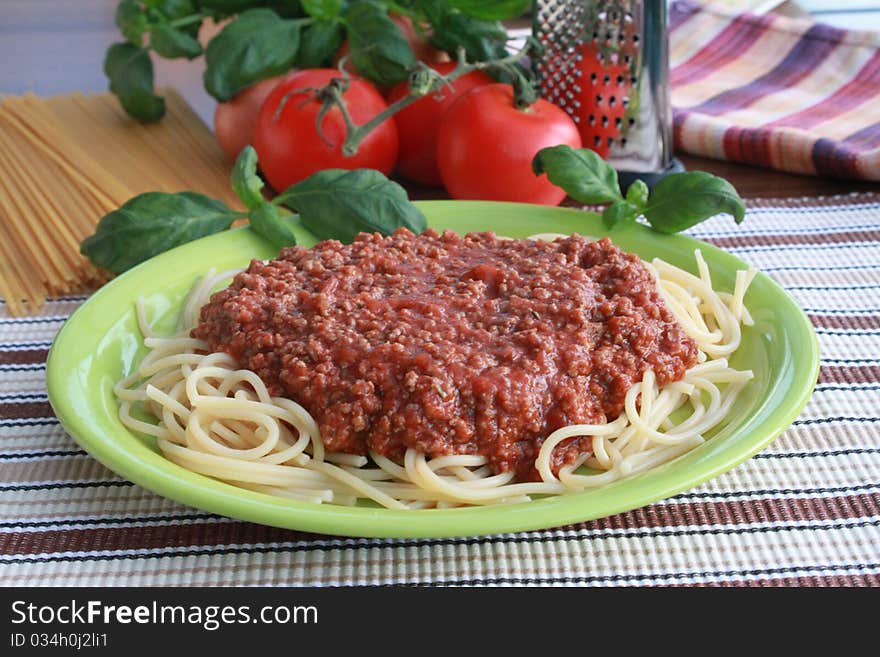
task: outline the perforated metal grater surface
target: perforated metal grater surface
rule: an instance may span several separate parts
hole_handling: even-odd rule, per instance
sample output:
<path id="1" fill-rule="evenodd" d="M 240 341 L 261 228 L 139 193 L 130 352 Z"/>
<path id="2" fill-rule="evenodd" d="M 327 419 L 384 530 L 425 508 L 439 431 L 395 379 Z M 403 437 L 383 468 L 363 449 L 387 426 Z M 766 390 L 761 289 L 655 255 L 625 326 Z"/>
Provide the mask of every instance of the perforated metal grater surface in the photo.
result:
<path id="1" fill-rule="evenodd" d="M 621 172 L 633 172 L 640 178 L 669 171 L 673 165 L 671 135 L 671 113 L 668 94 L 668 55 L 665 0 L 538 0 L 535 4 L 533 32 L 544 49 L 537 63 L 542 95 L 567 111 L 578 125 L 585 145 L 595 149 Z"/>

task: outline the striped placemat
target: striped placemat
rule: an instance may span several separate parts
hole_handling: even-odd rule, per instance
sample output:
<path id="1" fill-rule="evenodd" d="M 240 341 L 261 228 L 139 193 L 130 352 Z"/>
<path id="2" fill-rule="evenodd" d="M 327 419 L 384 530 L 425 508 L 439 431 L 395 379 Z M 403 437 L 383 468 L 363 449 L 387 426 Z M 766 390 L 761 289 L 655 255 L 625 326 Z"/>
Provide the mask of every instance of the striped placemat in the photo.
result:
<path id="1" fill-rule="evenodd" d="M 550 530 L 476 538 L 421 540 L 350 539 L 286 531 L 223 518 L 177 504 L 122 480 L 82 452 L 55 420 L 45 394 L 45 360 L 50 343 L 63 321 L 84 300 L 80 297 L 51 300 L 38 316 L 12 318 L 0 307 L 0 585 L 305 585 L 432 584 L 727 585 L 880 585 L 880 194 L 750 203 L 747 220 L 740 228 L 721 217 L 699 226 L 692 234 L 732 251 L 773 277 L 795 297 L 816 325 L 822 356 L 821 377 L 810 402 L 793 426 L 761 453 L 730 472 L 685 493 L 638 510 L 595 521 Z"/>

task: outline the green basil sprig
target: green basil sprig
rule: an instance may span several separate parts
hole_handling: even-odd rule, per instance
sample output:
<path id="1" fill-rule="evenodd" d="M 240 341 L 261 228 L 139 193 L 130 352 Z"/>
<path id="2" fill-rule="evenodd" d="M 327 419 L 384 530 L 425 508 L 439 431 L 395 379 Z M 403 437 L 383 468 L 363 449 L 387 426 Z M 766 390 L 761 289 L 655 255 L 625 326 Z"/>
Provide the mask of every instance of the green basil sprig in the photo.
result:
<path id="1" fill-rule="evenodd" d="M 448 0 L 448 5 L 453 8 L 476 18 L 491 21 L 512 19 L 522 15 L 532 5 L 531 0 Z"/>
<path id="2" fill-rule="evenodd" d="M 158 192 L 148 192 L 134 197 L 117 210 L 110 212 L 101 219 L 94 234 L 82 242 L 80 252 L 97 265 L 115 273 L 121 273 L 153 256 L 190 241 L 228 229 L 235 220 L 244 215 L 232 210 L 221 201 L 193 192 L 170 193 Z"/>
<path id="3" fill-rule="evenodd" d="M 264 200 L 262 193 L 264 183 L 257 173 L 257 155 L 253 147 L 248 146 L 239 154 L 232 173 L 232 183 L 234 191 L 248 208 L 251 227 L 265 238 L 279 247 L 295 243 L 293 226 L 298 222 L 319 239 L 334 239 L 350 243 L 359 232 L 377 232 L 386 236 L 401 226 L 420 234 L 427 226 L 425 216 L 409 200 L 405 189 L 378 171 L 370 169 L 343 170 L 339 169 L 324 169 L 291 186 L 270 201 Z M 292 215 L 286 207 L 296 211 L 298 215 Z"/>
<path id="4" fill-rule="evenodd" d="M 603 213 L 603 219 L 608 226 L 632 222 L 643 215 L 653 229 L 663 233 L 676 233 L 687 229 L 717 214 L 726 213 L 732 215 L 736 223 L 742 223 L 745 213 L 745 205 L 733 186 L 724 179 L 705 172 L 689 172 L 672 174 L 664 178 L 650 191 L 643 181 L 636 181 L 629 189 L 625 197 L 621 194 L 616 170 L 593 151 L 588 149 L 574 149 L 566 145 L 544 148 L 536 154 L 532 164 L 536 176 L 546 173 L 550 182 L 564 189 L 569 196 L 584 204 L 609 204 Z"/>
<path id="5" fill-rule="evenodd" d="M 205 8 L 212 10 L 222 15 L 228 15 L 244 11 L 248 9 L 262 6 L 267 3 L 258 0 L 199 0 L 200 5 Z"/>
<path id="6" fill-rule="evenodd" d="M 332 19 L 338 16 L 342 12 L 343 6 L 343 0 L 299 0 L 303 10 L 310 16 L 321 19 Z"/>
<path id="7" fill-rule="evenodd" d="M 264 183 L 257 173 L 257 153 L 253 147 L 248 146 L 240 152 L 231 174 L 232 189 L 248 209 L 247 214 L 251 228 L 272 243 L 280 247 L 296 244 L 296 239 L 293 227 L 299 218 L 293 216 L 289 210 L 279 206 L 278 202 L 267 202 L 263 196 Z"/>
<path id="8" fill-rule="evenodd" d="M 198 33 L 198 29 L 201 24 L 201 20 L 193 17 L 193 15 L 199 13 L 199 5 L 204 5 L 207 3 L 203 0 L 143 0 L 141 3 L 146 5 L 148 9 L 152 9 L 162 17 L 156 20 L 164 19 L 170 21 L 182 21 L 186 23 L 184 29 L 193 36 Z"/>
<path id="9" fill-rule="evenodd" d="M 239 155 L 231 176 L 232 187 L 248 211 L 243 212 L 229 208 L 225 203 L 194 192 L 169 193 L 150 192 L 137 196 L 102 218 L 94 234 L 83 241 L 79 251 L 97 265 L 115 273 L 121 273 L 153 256 L 190 241 L 228 229 L 236 219 L 248 218 L 251 229 L 279 248 L 296 244 L 295 227 L 300 224 L 320 239 L 333 239 L 350 242 L 359 231 L 378 232 L 386 236 L 401 226 L 420 234 L 426 227 L 425 216 L 408 199 L 404 189 L 376 170 L 362 169 L 349 171 L 332 169 L 320 171 L 292 186 L 269 202 L 263 196 L 264 183 L 257 173 L 258 162 L 255 150 L 248 145 Z"/>
<path id="10" fill-rule="evenodd" d="M 358 232 L 378 232 L 386 236 L 401 226 L 420 234 L 427 226 L 426 219 L 420 210 L 410 202 L 405 189 L 376 170 L 368 169 L 347 170 L 337 169 L 325 169 L 290 187 L 273 201 L 295 209 L 299 213 L 303 226 L 320 239 L 335 239 L 349 243 Z"/>
<path id="11" fill-rule="evenodd" d="M 153 93 L 153 65 L 147 50 L 129 43 L 118 43 L 112 45 L 107 52 L 104 61 L 104 71 L 110 82 L 110 90 L 117 95 L 122 106 L 129 115 L 146 122 L 158 120 L 165 113 L 165 104 L 163 99 Z"/>
<path id="12" fill-rule="evenodd" d="M 119 0 L 114 18 L 127 44 L 138 49 L 136 82 L 132 85 L 123 74 L 107 72 L 111 90 L 118 95 L 124 109 L 140 121 L 156 121 L 164 114 L 164 105 L 154 91 L 152 70 L 144 65 L 150 50 L 164 58 L 192 58 L 206 54 L 205 89 L 221 103 L 251 85 L 292 69 L 330 66 L 344 39 L 350 44 L 350 60 L 359 75 L 383 86 L 404 80 L 418 67 L 411 46 L 391 17 L 397 13 L 408 17 L 421 37 L 456 57 L 463 50 L 469 62 L 486 62 L 507 57 L 507 32 L 499 21 L 520 15 L 529 4 L 528 0 Z M 205 20 L 230 21 L 206 44 L 199 42 L 199 29 Z"/>
<path id="13" fill-rule="evenodd" d="M 732 215 L 738 224 L 744 220 L 745 205 L 734 187 L 724 179 L 705 172 L 696 171 L 669 175 L 661 180 L 653 189 L 643 211 L 645 216 L 654 229 L 667 233 L 673 233 L 685 230 L 716 214 L 727 213 Z"/>
<path id="14" fill-rule="evenodd" d="M 307 27 L 303 32 L 300 45 L 295 64 L 297 68 L 303 69 L 312 68 L 320 68 L 329 62 L 341 45 L 343 38 L 343 27 L 337 20 L 316 19 L 314 23 Z"/>
<path id="15" fill-rule="evenodd" d="M 171 58 L 183 58 L 192 59 L 202 54 L 202 47 L 197 39 L 182 29 L 174 28 L 167 24 L 162 24 L 150 32 L 150 44 L 152 49 L 162 57 Z"/>
<path id="16" fill-rule="evenodd" d="M 584 203 L 598 204 L 611 203 L 621 198 L 620 190 L 616 171 L 593 151 L 588 149 L 575 149 L 561 144 L 560 146 L 544 148 L 537 153 L 533 161 L 533 169 L 537 175 L 546 173 L 550 182 L 566 191 L 571 197 Z"/>
<path id="17" fill-rule="evenodd" d="M 508 34 L 503 25 L 496 21 L 481 20 L 465 13 L 448 7 L 443 3 L 435 3 L 430 0 L 425 0 L 418 5 L 430 22 L 432 29 L 431 44 L 436 48 L 455 54 L 462 48 L 469 61 L 486 61 L 505 57 L 508 53 L 506 45 Z"/>
<path id="18" fill-rule="evenodd" d="M 140 3 L 136 0 L 122 0 L 117 7 L 115 13 L 115 23 L 126 40 L 129 44 L 139 47 L 142 45 L 145 32 L 148 30 L 149 23 L 147 15 Z"/>
<path id="19" fill-rule="evenodd" d="M 223 28 L 219 34 L 212 39 L 206 50 L 206 69 L 204 75 L 205 89 L 220 102 L 231 99 L 238 92 L 256 82 L 288 71 L 294 65 L 299 47 L 301 25 L 299 21 L 283 19 L 271 9 L 256 8 L 245 11 Z"/>
<path id="20" fill-rule="evenodd" d="M 164 57 L 178 57 L 184 55 L 163 55 L 155 45 L 155 30 L 170 30 L 183 32 L 198 43 L 197 39 L 203 20 L 207 17 L 207 13 L 200 9 L 196 0 L 144 0 L 148 8 L 146 12 L 151 26 L 151 47 L 159 54 Z M 191 52 L 196 48 L 190 43 L 186 47 L 187 52 Z M 201 44 L 198 48 L 201 52 Z M 166 37 L 159 37 L 160 40 Z"/>
<path id="21" fill-rule="evenodd" d="M 265 185 L 257 173 L 258 161 L 256 150 L 249 145 L 240 152 L 231 173 L 231 183 L 233 190 L 246 207 L 250 209 L 256 208 L 265 203 L 262 191 Z"/>
<path id="22" fill-rule="evenodd" d="M 184 57 L 190 59 L 202 54 L 202 47 L 197 38 L 199 28 L 205 15 L 200 11 L 193 0 L 122 0 L 117 7 L 114 20 L 127 42 L 112 45 L 108 50 L 104 62 L 104 71 L 108 78 L 110 89 L 119 99 L 122 106 L 128 114 L 143 122 L 156 121 L 165 114 L 165 101 L 154 93 L 153 68 L 148 49 L 152 49 L 161 56 L 169 58 Z"/>
<path id="23" fill-rule="evenodd" d="M 345 14 L 351 60 L 354 67 L 360 74 L 382 85 L 391 85 L 406 79 L 409 72 L 415 65 L 415 56 L 407 41 L 383 7 L 369 2 L 359 2 L 353 4 Z"/>
<path id="24" fill-rule="evenodd" d="M 248 215 L 251 228 L 271 243 L 279 247 L 289 246 L 297 243 L 294 227 L 299 219 L 289 211 L 276 205 L 266 203 L 251 210 Z"/>

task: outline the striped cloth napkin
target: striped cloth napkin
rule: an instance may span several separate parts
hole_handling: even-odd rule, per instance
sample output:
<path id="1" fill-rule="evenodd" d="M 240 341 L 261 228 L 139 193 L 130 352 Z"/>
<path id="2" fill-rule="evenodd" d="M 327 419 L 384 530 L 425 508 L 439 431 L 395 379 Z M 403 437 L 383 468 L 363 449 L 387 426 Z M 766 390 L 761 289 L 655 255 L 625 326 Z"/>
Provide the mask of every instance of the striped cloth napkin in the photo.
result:
<path id="1" fill-rule="evenodd" d="M 679 0 L 670 6 L 670 36 L 671 94 L 674 113 L 674 135 L 677 148 L 690 153 L 793 172 L 840 178 L 880 179 L 880 33 L 846 30 L 815 22 L 772 14 L 733 13 L 724 7 L 687 0 Z"/>

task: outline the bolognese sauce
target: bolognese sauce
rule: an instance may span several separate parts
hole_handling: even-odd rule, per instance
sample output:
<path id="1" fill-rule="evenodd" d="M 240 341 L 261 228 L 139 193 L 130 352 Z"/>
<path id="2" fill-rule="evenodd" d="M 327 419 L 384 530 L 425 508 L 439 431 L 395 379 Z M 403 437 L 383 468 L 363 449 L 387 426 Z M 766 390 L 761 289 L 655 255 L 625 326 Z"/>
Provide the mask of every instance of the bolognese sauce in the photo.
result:
<path id="1" fill-rule="evenodd" d="M 272 394 L 299 402 L 317 421 L 326 450 L 365 455 L 372 451 L 398 461 L 410 447 L 432 457 L 453 454 L 477 454 L 486 457 L 494 472 L 514 471 L 519 480 L 537 479 L 534 463 L 544 438 L 561 426 L 612 421 L 622 412 L 626 392 L 650 368 L 661 386 L 680 379 L 697 360 L 697 348 L 659 298 L 654 277 L 636 255 L 625 253 L 606 239 L 595 241 L 576 235 L 551 241 L 501 239 L 491 233 L 459 234 L 429 230 L 417 236 L 402 228 L 390 236 L 362 233 L 349 245 L 327 240 L 311 248 L 288 247 L 275 260 L 255 261 L 203 307 L 194 335 L 258 374 Z M 553 470 L 591 449 L 589 437 L 577 437 L 559 446 L 553 453 Z"/>

